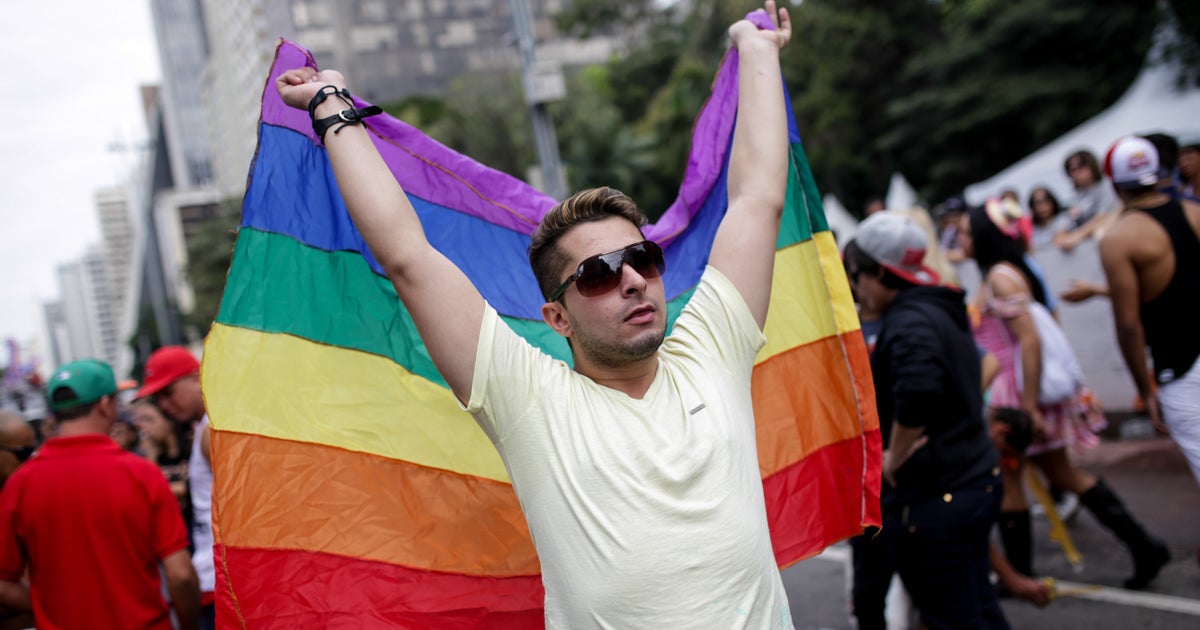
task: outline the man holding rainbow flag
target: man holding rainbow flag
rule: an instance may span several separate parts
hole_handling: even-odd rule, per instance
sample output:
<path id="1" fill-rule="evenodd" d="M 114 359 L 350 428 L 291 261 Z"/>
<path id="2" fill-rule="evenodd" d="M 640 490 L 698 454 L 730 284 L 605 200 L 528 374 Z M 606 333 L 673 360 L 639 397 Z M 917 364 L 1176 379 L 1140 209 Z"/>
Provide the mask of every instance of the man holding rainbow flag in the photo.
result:
<path id="1" fill-rule="evenodd" d="M 772 551 L 757 456 L 749 382 L 769 304 L 776 242 L 787 189 L 789 147 L 778 52 L 791 36 L 790 17 L 767 1 L 768 29 L 742 19 L 729 29 L 740 59 L 738 115 L 729 166 L 729 208 L 718 230 L 701 284 L 664 341 L 667 319 L 663 251 L 640 232 L 646 219 L 627 196 L 607 188 L 579 192 L 551 209 L 533 235 L 529 257 L 547 303 L 541 308 L 545 322 L 572 345 L 574 370 L 525 343 L 497 316 L 465 274 L 427 242 L 417 213 L 360 124 L 370 110 L 353 108 L 340 73 L 300 67 L 283 73 L 276 84 L 285 104 L 308 110 L 323 141 L 349 214 L 410 313 L 436 367 L 500 452 L 526 517 L 542 564 L 547 627 L 696 627 L 791 628 L 789 607 Z"/>
<path id="2" fill-rule="evenodd" d="M 732 42 L 697 120 L 679 195 L 656 223 L 648 225 L 630 198 L 606 187 L 582 192 L 563 203 L 448 148 L 349 94 L 339 73 L 318 71 L 313 55 L 296 43 L 281 41 L 263 93 L 258 149 L 251 169 L 234 256 L 219 313 L 206 339 L 201 381 L 211 422 L 217 614 L 220 627 L 365 627 L 526 629 L 544 627 L 792 627 L 779 571 L 879 522 L 880 433 L 866 351 L 841 263 L 783 86 L 778 57 L 791 32 L 789 18 L 771 2 L 730 28 Z"/>

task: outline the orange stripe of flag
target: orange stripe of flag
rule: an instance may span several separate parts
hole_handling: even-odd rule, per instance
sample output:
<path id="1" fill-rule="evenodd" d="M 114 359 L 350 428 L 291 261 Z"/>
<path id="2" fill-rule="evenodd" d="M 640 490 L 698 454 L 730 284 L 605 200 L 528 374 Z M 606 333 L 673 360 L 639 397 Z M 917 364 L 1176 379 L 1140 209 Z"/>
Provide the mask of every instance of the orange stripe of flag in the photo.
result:
<path id="1" fill-rule="evenodd" d="M 766 477 L 789 466 L 822 448 L 879 428 L 876 411 L 868 396 L 858 397 L 854 380 L 864 389 L 871 384 L 869 367 L 864 360 L 853 360 L 866 357 L 861 332 L 854 331 L 837 336 L 832 336 L 776 355 L 755 367 L 752 379 L 760 472 Z M 845 418 L 840 422 L 813 421 L 833 416 Z M 855 419 L 860 412 L 863 420 L 861 424 Z M 850 371 L 839 367 L 849 363 Z M 845 407 L 831 410 L 831 404 Z"/>
<path id="2" fill-rule="evenodd" d="M 214 496 L 220 497 L 213 527 L 224 544 L 240 547 L 306 550 L 390 563 L 411 568 L 496 577 L 535 575 L 541 570 L 517 500 L 510 485 L 338 448 L 226 431 L 213 431 L 213 449 L 222 455 L 214 460 Z"/>

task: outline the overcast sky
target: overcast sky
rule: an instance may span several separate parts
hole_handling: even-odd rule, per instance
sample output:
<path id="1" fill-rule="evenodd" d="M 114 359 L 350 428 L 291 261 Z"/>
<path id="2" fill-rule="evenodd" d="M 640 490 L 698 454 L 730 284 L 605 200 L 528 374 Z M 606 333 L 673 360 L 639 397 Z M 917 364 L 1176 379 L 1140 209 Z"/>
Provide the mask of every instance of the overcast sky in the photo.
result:
<path id="1" fill-rule="evenodd" d="M 23 343 L 41 332 L 40 302 L 57 297 L 56 266 L 81 256 L 86 246 L 101 240 L 93 199 L 95 190 L 127 182 L 135 155 L 109 150 L 114 143 L 134 144 L 147 138 L 138 90 L 141 84 L 157 82 L 160 74 L 148 0 L 60 0 L 53 2 L 4 2 L 5 14 L 0 23 L 0 54 L 9 72 L 0 83 L 0 119 L 5 123 L 0 138 L 0 321 L 0 340 L 13 336 Z M 7 364 L 7 353 L 0 357 L 0 364 Z"/>

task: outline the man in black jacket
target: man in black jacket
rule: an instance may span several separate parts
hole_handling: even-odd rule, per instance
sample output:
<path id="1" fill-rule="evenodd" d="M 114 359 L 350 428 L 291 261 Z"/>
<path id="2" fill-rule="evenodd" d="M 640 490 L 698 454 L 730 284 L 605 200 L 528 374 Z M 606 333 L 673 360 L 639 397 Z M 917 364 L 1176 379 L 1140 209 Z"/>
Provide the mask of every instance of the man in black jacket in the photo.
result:
<path id="1" fill-rule="evenodd" d="M 1008 628 L 989 578 L 988 534 L 997 517 L 1003 488 L 999 460 L 982 417 L 980 358 L 970 327 L 962 292 L 938 285 L 937 275 L 923 264 L 927 239 L 918 225 L 897 214 L 886 212 L 871 216 L 861 224 L 856 237 L 855 288 L 860 300 L 883 315 L 883 324 L 871 361 L 883 441 L 888 445 L 883 458 L 883 534 L 902 579 L 928 628 Z"/>

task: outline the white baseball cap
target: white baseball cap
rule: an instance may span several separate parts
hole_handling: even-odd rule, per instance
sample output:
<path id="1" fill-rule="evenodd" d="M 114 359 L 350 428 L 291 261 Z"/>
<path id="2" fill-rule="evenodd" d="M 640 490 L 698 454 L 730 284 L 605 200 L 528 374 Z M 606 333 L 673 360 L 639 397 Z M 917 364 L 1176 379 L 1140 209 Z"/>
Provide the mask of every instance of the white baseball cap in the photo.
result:
<path id="1" fill-rule="evenodd" d="M 937 285 L 939 280 L 938 274 L 923 264 L 927 246 L 927 240 L 924 231 L 912 220 L 895 212 L 885 211 L 872 214 L 860 224 L 855 236 L 855 241 L 860 249 L 882 266 L 903 279 L 918 285 Z"/>
<path id="2" fill-rule="evenodd" d="M 1104 169 L 1106 174 L 1118 188 L 1133 189 L 1156 185 L 1159 180 L 1160 162 L 1158 152 L 1151 142 L 1139 136 L 1126 136 L 1115 141 L 1105 154 Z"/>

